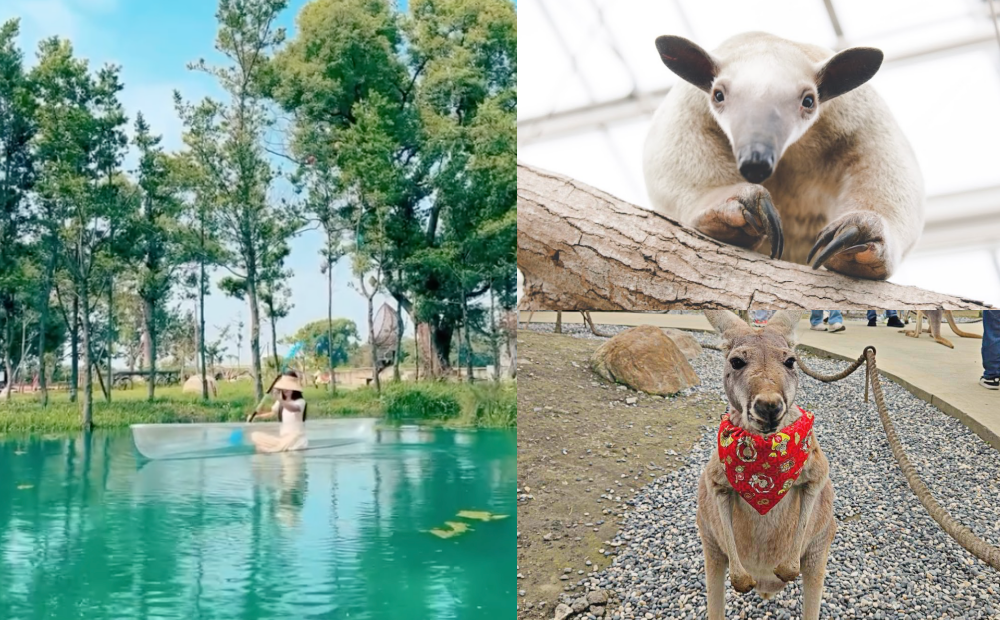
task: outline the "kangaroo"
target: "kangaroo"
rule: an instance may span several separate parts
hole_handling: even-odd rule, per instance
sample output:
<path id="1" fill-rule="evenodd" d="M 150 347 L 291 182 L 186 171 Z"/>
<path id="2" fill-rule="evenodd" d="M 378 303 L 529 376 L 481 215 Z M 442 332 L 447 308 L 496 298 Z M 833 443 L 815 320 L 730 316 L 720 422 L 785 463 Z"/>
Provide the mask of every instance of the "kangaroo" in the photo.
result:
<path id="1" fill-rule="evenodd" d="M 725 569 L 736 592 L 745 593 L 754 589 L 767 600 L 802 573 L 803 580 L 803 619 L 812 620 L 818 618 L 828 553 L 837 528 L 833 513 L 834 492 L 829 477 L 829 464 L 811 428 L 812 414 L 793 406 L 798 384 L 793 348 L 796 315 L 779 310 L 764 328 L 752 328 L 731 311 L 705 311 L 705 315 L 722 336 L 725 359 L 724 385 L 730 406 L 719 431 L 718 444 L 701 475 L 697 493 L 697 522 L 704 552 L 709 620 L 724 620 Z M 786 479 L 779 489 L 774 488 L 783 475 Z"/>
<path id="2" fill-rule="evenodd" d="M 981 339 L 982 335 L 963 331 L 957 327 L 951 311 L 945 310 L 917 310 L 916 313 L 915 329 L 913 331 L 905 330 L 899 331 L 910 337 L 919 338 L 923 331 L 922 324 L 923 315 L 926 315 L 928 320 L 928 328 L 926 331 L 931 334 L 933 339 L 938 343 L 953 349 L 954 345 L 948 340 L 941 336 L 942 311 L 953 332 L 960 337 L 977 339 Z"/>
<path id="3" fill-rule="evenodd" d="M 925 196 L 922 177 L 914 153 L 884 102 L 866 82 L 875 75 L 884 57 L 879 49 L 858 47 L 837 52 L 757 32 L 737 35 L 710 53 L 685 38 L 661 35 L 655 43 L 663 63 L 684 81 L 672 88 L 655 113 L 643 149 L 644 176 L 653 209 L 722 242 L 762 251 L 765 237 L 769 238 L 770 256 L 862 278 L 886 280 L 916 243 L 924 227 Z"/>

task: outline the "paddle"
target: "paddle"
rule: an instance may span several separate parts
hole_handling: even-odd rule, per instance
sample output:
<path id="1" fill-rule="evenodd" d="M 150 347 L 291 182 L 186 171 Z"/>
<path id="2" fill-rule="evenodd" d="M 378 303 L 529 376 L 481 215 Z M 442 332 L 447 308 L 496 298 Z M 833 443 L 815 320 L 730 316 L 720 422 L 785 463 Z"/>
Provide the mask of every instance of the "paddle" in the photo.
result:
<path id="1" fill-rule="evenodd" d="M 247 422 L 252 422 L 258 411 L 270 394 L 275 384 L 278 380 L 283 372 L 287 369 L 289 361 L 294 358 L 294 357 L 302 347 L 303 343 L 301 341 L 295 343 L 283 360 L 278 376 L 274 379 L 264 394 L 263 398 L 258 402 L 254 409 L 247 418 Z"/>

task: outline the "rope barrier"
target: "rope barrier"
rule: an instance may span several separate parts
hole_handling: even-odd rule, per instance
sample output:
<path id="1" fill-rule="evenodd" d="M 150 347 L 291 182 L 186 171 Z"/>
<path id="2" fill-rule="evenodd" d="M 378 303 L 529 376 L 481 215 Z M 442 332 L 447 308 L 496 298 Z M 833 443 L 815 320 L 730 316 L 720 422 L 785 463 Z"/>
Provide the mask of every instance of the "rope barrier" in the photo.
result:
<path id="1" fill-rule="evenodd" d="M 887 410 L 876 363 L 876 349 L 872 346 L 866 346 L 861 356 L 845 369 L 835 374 L 823 375 L 809 368 L 800 357 L 796 357 L 799 367 L 803 373 L 821 382 L 830 383 L 844 379 L 864 364 L 866 369 L 865 390 L 865 402 L 869 402 L 869 386 L 873 396 L 892 453 L 903 473 L 911 489 L 933 519 L 941 526 L 943 530 L 965 549 L 996 570 L 1000 571 L 1000 548 L 989 544 L 955 519 L 937 502 L 909 459 L 903 448 Z M 721 351 L 721 347 L 714 345 L 702 345 L 706 348 Z"/>

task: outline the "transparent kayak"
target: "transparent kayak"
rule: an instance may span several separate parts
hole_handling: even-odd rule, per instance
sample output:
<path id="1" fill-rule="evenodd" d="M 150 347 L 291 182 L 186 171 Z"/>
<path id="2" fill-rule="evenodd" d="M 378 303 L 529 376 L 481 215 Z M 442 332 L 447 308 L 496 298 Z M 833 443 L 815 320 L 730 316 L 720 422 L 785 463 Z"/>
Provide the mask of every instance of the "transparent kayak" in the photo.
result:
<path id="1" fill-rule="evenodd" d="M 250 440 L 251 432 L 280 433 L 279 422 L 255 423 L 233 423 L 185 423 L 163 424 L 135 424 L 130 426 L 136 450 L 146 459 L 155 460 L 197 458 L 253 453 L 255 449 Z M 307 450 L 330 448 L 367 440 L 373 436 L 377 419 L 373 418 L 307 420 L 305 427 L 305 433 L 308 440 Z"/>

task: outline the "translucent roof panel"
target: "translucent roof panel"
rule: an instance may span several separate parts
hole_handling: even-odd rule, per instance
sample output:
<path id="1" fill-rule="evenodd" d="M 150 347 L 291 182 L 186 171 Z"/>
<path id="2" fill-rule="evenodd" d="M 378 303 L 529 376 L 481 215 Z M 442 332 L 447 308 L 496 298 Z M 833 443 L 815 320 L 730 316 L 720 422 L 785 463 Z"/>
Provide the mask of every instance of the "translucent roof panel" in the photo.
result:
<path id="1" fill-rule="evenodd" d="M 878 42 L 884 51 L 890 53 L 898 47 L 907 45 L 915 37 L 925 44 L 935 40 L 943 40 L 950 36 L 978 32 L 989 23 L 982 18 L 990 11 L 983 0 L 894 0 L 833 0 L 833 5 L 846 39 L 850 41 L 863 41 L 867 45 L 874 45 Z"/>
<path id="2" fill-rule="evenodd" d="M 837 40 L 823 3 L 817 0 L 770 0 L 766 2 L 747 2 L 743 0 L 680 0 L 679 4 L 691 23 L 691 38 L 703 48 L 711 50 L 733 35 L 750 31 L 763 31 L 790 39 L 832 47 Z"/>
<path id="3" fill-rule="evenodd" d="M 881 96 L 885 99 L 914 149 L 924 175 L 927 192 L 932 195 L 996 185 L 1000 185 L 1000 156 L 997 151 L 1000 140 L 1000 80 L 998 76 L 998 49 L 955 54 L 884 67 L 872 81 Z"/>

